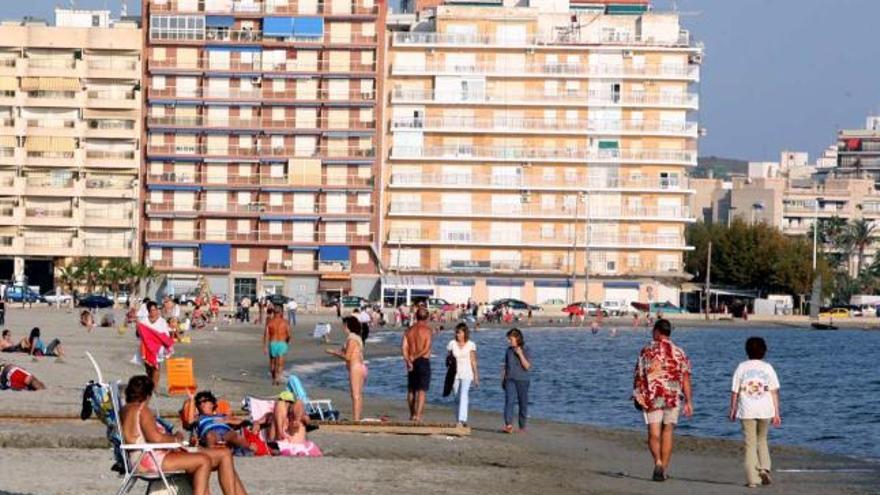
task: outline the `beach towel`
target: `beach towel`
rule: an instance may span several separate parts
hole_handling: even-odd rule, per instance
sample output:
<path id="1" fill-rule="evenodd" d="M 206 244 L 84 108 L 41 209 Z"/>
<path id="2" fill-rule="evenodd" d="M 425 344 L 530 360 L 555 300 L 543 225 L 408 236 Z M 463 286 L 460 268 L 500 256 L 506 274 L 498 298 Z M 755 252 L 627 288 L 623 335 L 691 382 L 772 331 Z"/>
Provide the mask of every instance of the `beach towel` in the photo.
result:
<path id="1" fill-rule="evenodd" d="M 279 452 L 281 456 L 306 457 L 322 457 L 323 455 L 319 447 L 313 441 L 306 441 L 303 443 L 295 443 L 283 440 L 277 442 Z"/>
<path id="2" fill-rule="evenodd" d="M 246 428 L 242 430 L 242 434 L 246 440 L 250 445 L 254 445 L 256 449 L 253 453 L 254 456 L 267 456 L 271 455 L 268 445 L 261 435 L 253 432 L 249 429 Z"/>
<path id="3" fill-rule="evenodd" d="M 245 401 L 247 410 L 249 411 L 251 421 L 255 423 L 263 420 L 267 414 L 274 412 L 275 403 L 275 399 L 261 399 L 253 397 L 246 397 Z"/>
<path id="4" fill-rule="evenodd" d="M 173 339 L 168 335 L 158 331 L 140 321 L 137 325 L 137 331 L 140 338 L 140 343 L 141 356 L 144 362 L 157 369 L 159 353 L 161 349 L 167 349 L 166 355 L 173 353 Z"/>

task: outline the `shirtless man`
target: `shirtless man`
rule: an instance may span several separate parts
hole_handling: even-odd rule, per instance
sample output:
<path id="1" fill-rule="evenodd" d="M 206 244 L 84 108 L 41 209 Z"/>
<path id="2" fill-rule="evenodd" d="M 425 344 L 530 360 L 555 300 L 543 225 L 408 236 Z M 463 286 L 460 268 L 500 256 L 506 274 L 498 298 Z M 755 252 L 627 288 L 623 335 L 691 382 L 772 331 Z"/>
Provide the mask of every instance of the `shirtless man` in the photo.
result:
<path id="1" fill-rule="evenodd" d="M 270 369 L 273 385 L 280 385 L 284 366 L 284 360 L 289 348 L 289 342 L 291 337 L 288 324 L 284 319 L 281 311 L 270 310 L 263 337 L 264 354 L 268 355 L 270 359 Z"/>
<path id="2" fill-rule="evenodd" d="M 426 395 L 430 385 L 431 370 L 430 365 L 430 358 L 433 333 L 427 322 L 429 315 L 428 310 L 422 306 L 416 310 L 415 315 L 416 323 L 404 332 L 401 349 L 408 373 L 407 399 L 412 421 L 421 422 L 423 413 Z"/>

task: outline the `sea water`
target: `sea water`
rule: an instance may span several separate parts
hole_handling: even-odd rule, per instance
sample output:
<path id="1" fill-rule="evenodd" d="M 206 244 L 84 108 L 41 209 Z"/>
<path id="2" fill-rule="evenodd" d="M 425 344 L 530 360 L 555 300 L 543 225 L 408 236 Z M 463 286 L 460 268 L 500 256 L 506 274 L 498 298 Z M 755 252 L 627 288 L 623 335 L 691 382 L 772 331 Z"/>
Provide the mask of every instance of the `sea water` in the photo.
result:
<path id="1" fill-rule="evenodd" d="M 775 367 L 781 383 L 782 427 L 771 430 L 771 442 L 803 446 L 825 452 L 880 459 L 880 445 L 877 441 L 880 416 L 880 332 L 849 330 L 823 332 L 791 328 L 686 328 L 674 330 L 673 340 L 686 351 L 692 362 L 695 416 L 681 419 L 677 430 L 683 434 L 740 439 L 739 424 L 727 420 L 732 374 L 738 363 L 745 359 L 744 342 L 750 336 L 764 337 L 769 349 L 765 359 Z M 589 329 L 530 328 L 523 329 L 533 364 L 530 394 L 530 417 L 621 428 L 643 428 L 642 414 L 634 409 L 631 399 L 633 371 L 639 350 L 651 340 L 647 330 L 605 324 L 595 336 Z M 505 330 L 488 329 L 470 333 L 477 346 L 481 387 L 470 391 L 471 408 L 502 412 L 504 398 L 499 376 L 506 347 Z M 369 359 L 370 342 L 365 349 L 370 370 L 365 392 L 369 395 L 405 400 L 405 367 L 400 357 Z M 448 329 L 434 337 L 432 364 L 433 374 L 429 402 L 450 405 L 450 421 L 454 421 L 453 399 L 441 397 L 445 366 L 446 346 L 454 334 Z M 317 386 L 348 389 L 347 374 L 342 365 L 307 373 L 308 379 Z M 399 345 L 400 332 L 376 332 L 376 339 Z"/>

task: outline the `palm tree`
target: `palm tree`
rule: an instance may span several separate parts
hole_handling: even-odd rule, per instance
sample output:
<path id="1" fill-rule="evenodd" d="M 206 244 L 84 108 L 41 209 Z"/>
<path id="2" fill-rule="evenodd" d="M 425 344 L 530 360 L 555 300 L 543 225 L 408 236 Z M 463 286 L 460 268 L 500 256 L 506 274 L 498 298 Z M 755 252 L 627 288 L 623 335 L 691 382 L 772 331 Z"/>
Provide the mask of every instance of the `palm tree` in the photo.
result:
<path id="1" fill-rule="evenodd" d="M 73 294 L 76 287 L 81 284 L 82 277 L 78 267 L 75 263 L 65 267 L 61 267 L 58 271 L 58 281 L 61 286 L 66 288 L 69 294 Z"/>
<path id="2" fill-rule="evenodd" d="M 159 273 L 151 266 L 140 263 L 128 262 L 126 277 L 126 284 L 129 291 L 129 295 L 132 300 L 137 293 L 141 282 L 146 282 L 148 285 L 159 276 Z"/>
<path id="3" fill-rule="evenodd" d="M 857 256 L 857 269 L 855 275 L 858 276 L 862 271 L 865 255 L 865 250 L 870 246 L 873 241 L 873 236 L 877 229 L 873 222 L 863 219 L 857 219 L 849 224 L 845 236 L 851 249 L 855 251 Z"/>
<path id="4" fill-rule="evenodd" d="M 92 293 L 99 282 L 101 275 L 101 266 L 98 260 L 90 256 L 80 259 L 77 263 L 77 268 L 81 276 L 81 280 L 85 285 L 88 293 Z"/>
<path id="5" fill-rule="evenodd" d="M 113 295 L 114 304 L 118 297 L 120 288 L 127 280 L 131 264 L 130 260 L 122 258 L 113 258 L 108 264 L 104 266 L 101 272 L 101 282 Z"/>

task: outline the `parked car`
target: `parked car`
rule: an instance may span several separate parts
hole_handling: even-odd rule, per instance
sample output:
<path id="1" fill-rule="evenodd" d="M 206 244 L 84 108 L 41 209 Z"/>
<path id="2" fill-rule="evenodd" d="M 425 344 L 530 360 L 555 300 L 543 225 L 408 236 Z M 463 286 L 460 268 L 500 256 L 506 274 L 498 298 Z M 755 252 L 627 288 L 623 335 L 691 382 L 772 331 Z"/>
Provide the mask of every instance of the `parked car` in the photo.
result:
<path id="1" fill-rule="evenodd" d="M 37 302 L 42 302 L 43 300 L 42 296 L 37 291 L 32 288 L 21 285 L 15 285 L 7 287 L 5 297 L 7 302 L 26 302 L 30 303 Z"/>
<path id="2" fill-rule="evenodd" d="M 267 300 L 275 306 L 280 307 L 284 306 L 291 298 L 288 297 L 282 294 L 273 294 L 267 296 Z"/>
<path id="3" fill-rule="evenodd" d="M 79 299 L 77 305 L 78 307 L 93 308 L 108 308 L 112 307 L 114 303 L 112 299 L 108 297 L 102 295 L 96 294 L 92 294 Z"/>
<path id="4" fill-rule="evenodd" d="M 575 302 L 568 305 L 561 310 L 565 313 L 571 313 L 576 315 L 583 314 L 590 316 L 595 316 L 599 313 L 600 307 L 596 304 L 591 302 L 589 303 L 581 301 L 582 302 Z M 602 315 L 604 316 L 608 316 L 608 311 L 601 307 Z"/>
<path id="5" fill-rule="evenodd" d="M 116 294 L 115 298 L 115 302 L 121 305 L 125 305 L 126 307 L 129 303 L 130 299 L 130 294 L 126 291 L 121 291 Z"/>
<path id="6" fill-rule="evenodd" d="M 51 290 L 46 292 L 41 296 L 44 301 L 52 305 L 60 304 L 63 305 L 68 305 L 71 301 L 73 299 L 72 295 L 62 293 L 57 296 L 54 290 Z"/>
<path id="7" fill-rule="evenodd" d="M 357 308 L 359 309 L 368 307 L 372 304 L 370 301 L 362 297 L 358 296 L 341 296 L 341 306 L 344 308 Z M 330 301 L 330 306 L 334 306 L 339 299 L 335 298 Z"/>
<path id="8" fill-rule="evenodd" d="M 502 306 L 505 306 L 511 310 L 522 311 L 526 311 L 530 310 L 535 311 L 539 311 L 543 308 L 537 305 L 532 305 L 520 300 L 511 298 L 504 298 L 491 302 L 492 309 L 495 310 Z"/>
<path id="9" fill-rule="evenodd" d="M 427 308 L 431 310 L 451 311 L 456 309 L 458 307 L 454 304 L 450 303 L 446 300 L 442 298 L 429 297 L 426 301 Z"/>
<path id="10" fill-rule="evenodd" d="M 608 314 L 612 316 L 624 316 L 632 313 L 632 308 L 624 303 L 626 301 L 618 300 L 608 300 L 602 303 L 602 307 L 606 312 Z"/>
<path id="11" fill-rule="evenodd" d="M 663 302 L 654 302 L 650 304 L 650 313 L 675 314 L 684 314 L 688 312 L 686 309 L 675 305 L 668 301 Z"/>
<path id="12" fill-rule="evenodd" d="M 844 307 L 836 307 L 832 308 L 827 308 L 819 312 L 819 318 L 847 318 L 851 316 L 850 310 Z"/>

